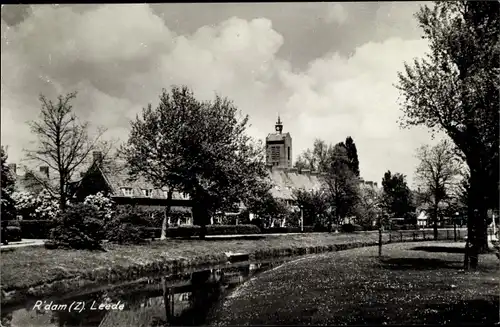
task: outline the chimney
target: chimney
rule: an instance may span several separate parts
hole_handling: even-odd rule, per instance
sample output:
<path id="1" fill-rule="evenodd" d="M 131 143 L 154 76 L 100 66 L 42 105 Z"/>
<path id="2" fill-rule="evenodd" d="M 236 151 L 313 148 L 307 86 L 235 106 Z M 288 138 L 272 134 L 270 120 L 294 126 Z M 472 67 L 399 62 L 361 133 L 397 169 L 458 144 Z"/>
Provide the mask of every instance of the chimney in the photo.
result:
<path id="1" fill-rule="evenodd" d="M 40 168 L 39 168 L 41 173 L 46 177 L 49 178 L 49 167 L 47 166 L 40 166 Z"/>
<path id="2" fill-rule="evenodd" d="M 14 163 L 12 163 L 8 165 L 9 172 L 13 175 L 16 176 L 17 174 L 17 165 Z"/>
<path id="3" fill-rule="evenodd" d="M 96 162 L 101 163 L 103 159 L 103 156 L 101 151 L 93 151 L 93 158 L 94 162 Z"/>

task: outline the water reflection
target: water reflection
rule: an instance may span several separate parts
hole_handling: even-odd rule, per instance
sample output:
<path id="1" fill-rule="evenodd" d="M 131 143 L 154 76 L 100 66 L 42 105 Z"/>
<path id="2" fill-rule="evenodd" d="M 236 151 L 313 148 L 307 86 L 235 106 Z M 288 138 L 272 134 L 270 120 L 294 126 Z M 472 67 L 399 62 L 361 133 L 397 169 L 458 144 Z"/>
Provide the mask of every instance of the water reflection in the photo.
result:
<path id="1" fill-rule="evenodd" d="M 283 264 L 285 260 L 280 261 L 253 263 L 242 263 L 187 273 L 157 278 L 145 279 L 135 283 L 130 283 L 124 286 L 69 298 L 54 299 L 52 305 L 66 304 L 67 308 L 59 307 L 57 311 L 48 310 L 34 308 L 36 303 L 32 301 L 26 304 L 26 308 L 10 311 L 2 310 L 2 326 L 22 327 L 29 326 L 93 326 L 98 327 L 121 326 L 196 326 L 206 324 L 207 317 L 212 313 L 217 304 L 228 291 L 258 273 Z M 123 304 L 123 310 L 96 310 L 100 305 Z M 73 303 L 80 303 L 85 305 L 81 312 L 74 310 L 79 304 L 73 305 L 72 311 L 68 307 Z M 46 300 L 46 304 L 50 304 L 52 300 Z"/>

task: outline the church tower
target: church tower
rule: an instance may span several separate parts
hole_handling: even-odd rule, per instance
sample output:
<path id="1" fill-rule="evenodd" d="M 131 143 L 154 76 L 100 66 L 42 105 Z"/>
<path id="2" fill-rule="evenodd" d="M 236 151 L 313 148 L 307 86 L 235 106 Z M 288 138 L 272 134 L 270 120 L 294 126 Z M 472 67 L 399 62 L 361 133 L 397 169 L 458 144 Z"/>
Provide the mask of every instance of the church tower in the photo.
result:
<path id="1" fill-rule="evenodd" d="M 275 125 L 275 133 L 270 133 L 266 138 L 266 165 L 281 168 L 292 168 L 292 139 L 289 133 L 283 133 L 283 122 L 282 124 L 279 114 L 278 119 Z"/>

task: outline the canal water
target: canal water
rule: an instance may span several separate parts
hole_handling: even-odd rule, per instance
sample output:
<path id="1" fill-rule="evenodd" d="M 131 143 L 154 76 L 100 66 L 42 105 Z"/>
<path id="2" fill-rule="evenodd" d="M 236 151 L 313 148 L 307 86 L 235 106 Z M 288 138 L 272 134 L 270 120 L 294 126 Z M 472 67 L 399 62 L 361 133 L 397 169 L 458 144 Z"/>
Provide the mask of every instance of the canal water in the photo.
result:
<path id="1" fill-rule="evenodd" d="M 276 261 L 246 262 L 235 263 L 184 273 L 154 278 L 144 278 L 132 283 L 70 297 L 64 296 L 58 298 L 31 300 L 27 302 L 23 308 L 3 308 L 1 314 L 1 326 L 23 327 L 30 326 L 58 327 L 83 326 L 105 327 L 116 326 L 158 327 L 163 326 L 198 326 L 208 324 L 211 316 L 215 314 L 218 305 L 225 296 L 234 288 L 257 274 L 281 265 L 296 258 L 289 258 Z"/>

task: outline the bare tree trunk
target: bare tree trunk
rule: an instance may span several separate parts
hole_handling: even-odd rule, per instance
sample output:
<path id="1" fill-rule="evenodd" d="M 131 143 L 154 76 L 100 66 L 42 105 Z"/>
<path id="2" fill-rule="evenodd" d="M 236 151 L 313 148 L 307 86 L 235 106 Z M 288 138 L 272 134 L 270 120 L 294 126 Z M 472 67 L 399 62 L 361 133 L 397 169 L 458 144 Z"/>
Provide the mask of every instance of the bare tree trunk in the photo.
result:
<path id="1" fill-rule="evenodd" d="M 437 240 L 438 236 L 438 203 L 436 200 L 434 204 L 433 221 L 433 232 L 434 240 Z"/>
<path id="2" fill-rule="evenodd" d="M 62 213 L 63 212 L 64 212 L 66 208 L 66 198 L 65 187 L 64 178 L 65 177 L 61 176 L 59 182 L 59 207 Z"/>
<path id="3" fill-rule="evenodd" d="M 171 207 L 171 203 L 173 192 L 172 188 L 171 190 L 170 188 L 167 195 L 167 202 L 164 213 L 164 217 L 162 223 L 162 228 L 160 240 L 165 240 L 166 238 L 166 233 L 169 223 L 168 225 L 168 221 L 170 216 Z"/>

